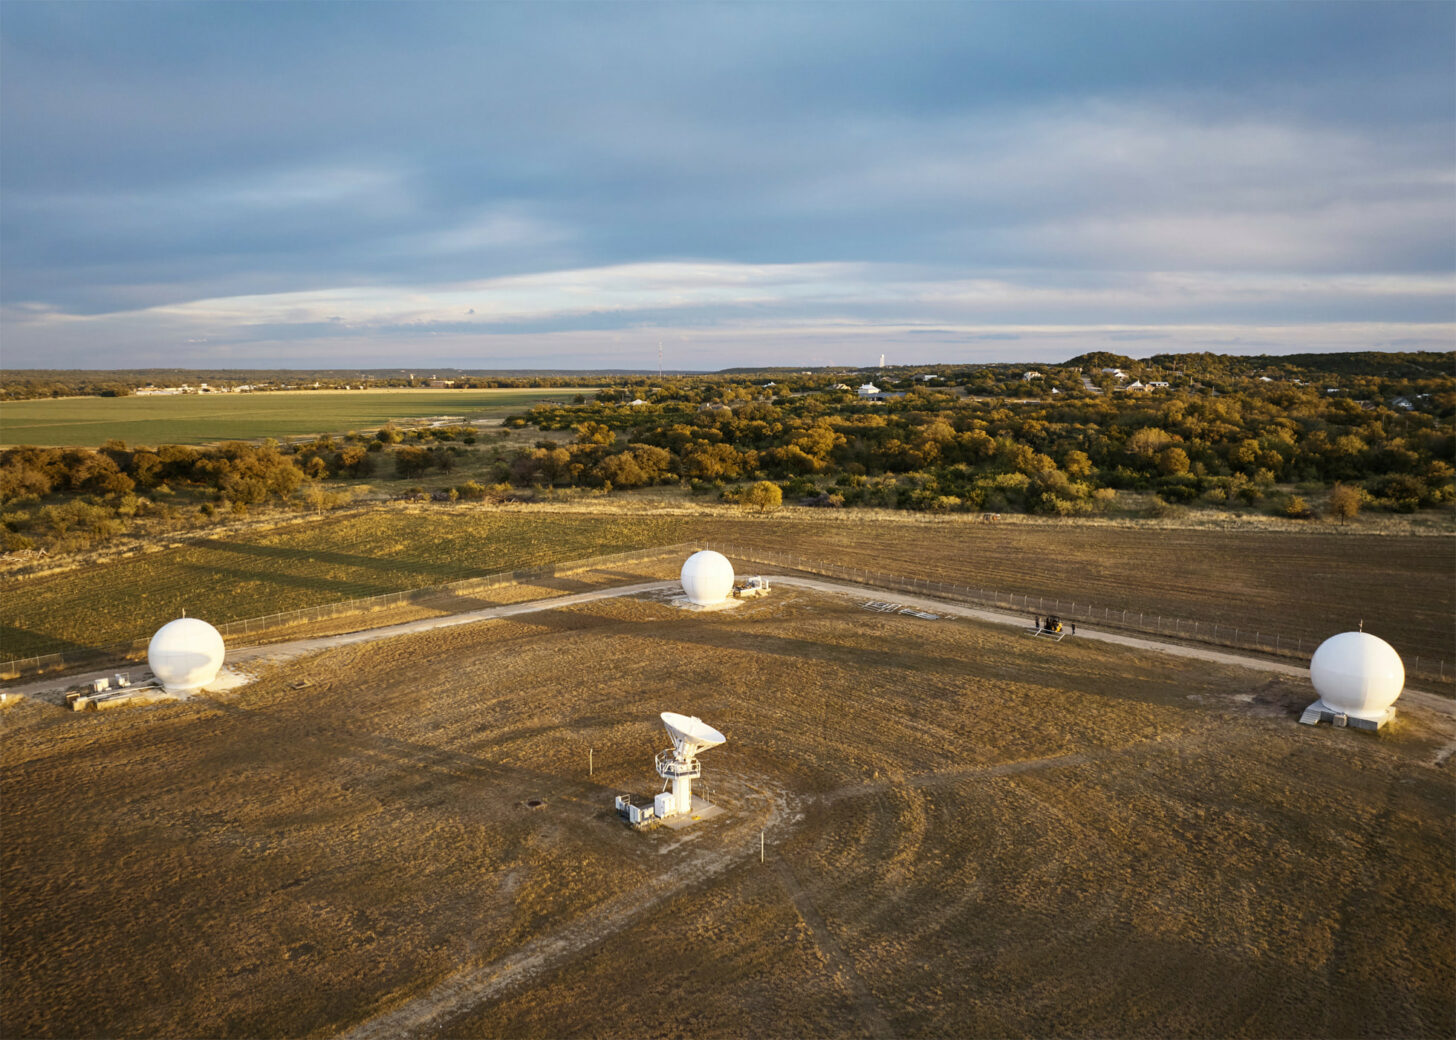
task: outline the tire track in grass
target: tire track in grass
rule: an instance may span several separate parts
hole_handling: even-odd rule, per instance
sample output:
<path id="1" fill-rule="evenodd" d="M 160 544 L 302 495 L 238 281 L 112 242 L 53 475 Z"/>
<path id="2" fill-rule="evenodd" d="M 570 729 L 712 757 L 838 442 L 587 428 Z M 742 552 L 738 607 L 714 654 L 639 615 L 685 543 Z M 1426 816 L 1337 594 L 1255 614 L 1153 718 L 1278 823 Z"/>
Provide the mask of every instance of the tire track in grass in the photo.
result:
<path id="1" fill-rule="evenodd" d="M 759 847 L 749 841 L 752 830 L 775 831 L 802 818 L 790 812 L 787 793 L 767 785 L 750 784 L 772 807 L 766 816 L 743 819 L 724 836 L 720 848 L 662 873 L 644 885 L 618 895 L 574 922 L 525 944 L 507 956 L 486 963 L 465 967 L 419 996 L 363 1022 L 340 1034 L 340 1040 L 395 1040 L 438 1032 L 451 1021 L 617 934 L 670 899 L 692 887 L 709 882 L 735 866 L 748 862 Z"/>
<path id="2" fill-rule="evenodd" d="M 816 945 L 825 956 L 833 977 L 842 984 L 854 1005 L 866 1035 L 883 1040 L 896 1035 L 872 994 L 859 975 L 853 963 L 835 938 L 827 923 L 787 862 L 775 853 L 773 866 L 801 918 L 810 929 Z"/>

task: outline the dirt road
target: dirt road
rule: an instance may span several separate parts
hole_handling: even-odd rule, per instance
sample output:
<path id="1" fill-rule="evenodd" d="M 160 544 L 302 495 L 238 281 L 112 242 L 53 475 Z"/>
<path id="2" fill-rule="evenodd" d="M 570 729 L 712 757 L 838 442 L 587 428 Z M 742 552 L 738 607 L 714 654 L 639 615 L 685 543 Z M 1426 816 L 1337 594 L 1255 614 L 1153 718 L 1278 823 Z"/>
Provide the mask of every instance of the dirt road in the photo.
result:
<path id="1" fill-rule="evenodd" d="M 593 590 L 570 595 L 489 608 L 345 634 L 310 638 L 235 650 L 227 655 L 227 665 L 237 667 L 255 663 L 279 663 L 332 648 L 416 634 L 443 628 L 517 616 L 605 599 L 662 592 L 679 586 L 676 581 L 662 580 Z M 1084 625 L 1075 637 L 1286 676 L 1301 677 L 1308 675 L 1307 667 L 1203 647 L 1101 631 Z M 893 601 L 917 609 L 1001 625 L 1030 628 L 1026 616 L 896 592 Z M 68 690 L 95 679 L 109 676 L 114 668 L 78 676 L 47 679 L 8 688 L 6 694 L 57 700 Z M 774 584 L 851 597 L 885 594 L 874 587 L 819 579 L 769 575 Z M 1427 692 L 1408 688 L 1401 695 L 1409 702 L 1448 716 L 1456 716 L 1456 702 Z M 143 682 L 152 678 L 148 672 Z"/>

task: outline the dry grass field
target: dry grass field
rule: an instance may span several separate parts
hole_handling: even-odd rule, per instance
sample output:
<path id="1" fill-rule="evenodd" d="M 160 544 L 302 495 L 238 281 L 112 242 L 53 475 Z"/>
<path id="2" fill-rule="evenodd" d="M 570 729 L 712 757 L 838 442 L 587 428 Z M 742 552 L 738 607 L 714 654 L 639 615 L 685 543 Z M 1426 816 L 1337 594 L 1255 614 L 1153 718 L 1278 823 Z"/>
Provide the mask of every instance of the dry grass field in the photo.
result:
<path id="1" fill-rule="evenodd" d="M 1443 658 L 1454 665 L 1452 618 L 1456 616 L 1456 537 L 1356 533 L 1336 529 L 1214 530 L 1142 524 L 1118 525 L 1012 521 L 990 524 L 969 520 L 910 524 L 888 520 L 830 523 L 747 521 L 710 528 L 715 536 L 740 544 L 782 547 L 814 558 L 893 573 L 1110 608 L 1275 631 L 1314 644 L 1334 633 L 1356 627 L 1362 620 L 1408 657 Z"/>
<path id="2" fill-rule="evenodd" d="M 437 585 L 464 579 L 677 541 L 679 527 L 672 519 L 647 516 L 600 517 L 589 523 L 578 516 L 493 510 L 382 509 L 373 512 L 249 532 L 200 538 L 160 551 L 30 579 L 11 579 L 0 606 L 0 658 L 111 644 L 145 636 L 183 611 L 219 623 L 318 605 Z"/>
<path id="3" fill-rule="evenodd" d="M 250 687 L 181 704 L 77 715 L 27 700 L 1 713 L 0 1035 L 25 1036 L 623 1036 L 1450 1036 L 1456 993 L 1456 823 L 1452 819 L 1451 720 L 1413 704 L 1380 736 L 1294 723 L 1311 694 L 1304 683 L 1088 642 L 1040 643 L 1007 628 L 875 614 L 837 597 L 786 590 L 722 614 L 687 614 L 654 599 L 613 600 L 339 650 L 266 670 Z M 629 832 L 610 812 L 613 793 L 655 791 L 650 757 L 667 743 L 658 711 L 696 713 L 725 731 L 729 743 L 704 755 L 704 789 L 729 812 L 686 831 Z M 758 863 L 759 828 L 767 829 L 768 862 Z"/>
<path id="4" fill-rule="evenodd" d="M 142 638 L 182 610 L 218 623 L 436 584 L 498 571 L 694 539 L 790 552 L 831 563 L 1124 610 L 1276 632 L 1309 644 L 1363 622 L 1414 662 L 1446 659 L 1448 678 L 1456 669 L 1450 630 L 1456 606 L 1456 538 L 1434 535 L 1349 533 L 1335 529 L 1225 530 L 1012 520 L 990 525 L 971 518 L 934 519 L 909 514 L 880 518 L 806 511 L 758 520 L 724 509 L 691 513 L 577 512 L 548 508 L 406 507 L 194 539 L 178 547 L 48 576 L 5 579 L 7 595 L 0 597 L 0 657 L 8 658 Z"/>

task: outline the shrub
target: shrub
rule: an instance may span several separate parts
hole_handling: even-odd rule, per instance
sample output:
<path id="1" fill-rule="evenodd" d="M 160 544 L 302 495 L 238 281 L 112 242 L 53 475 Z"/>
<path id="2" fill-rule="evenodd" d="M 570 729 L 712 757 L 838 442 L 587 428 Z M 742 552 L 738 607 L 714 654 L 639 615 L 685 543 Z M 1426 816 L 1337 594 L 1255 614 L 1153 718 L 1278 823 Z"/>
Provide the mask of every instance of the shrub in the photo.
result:
<path id="1" fill-rule="evenodd" d="M 781 506 L 783 494 L 779 486 L 771 481 L 761 481 L 742 491 L 739 502 L 745 510 L 753 510 L 760 514 L 776 510 Z"/>
<path id="2" fill-rule="evenodd" d="M 397 449 L 395 455 L 395 465 L 397 477 L 405 479 L 421 475 L 429 470 L 435 462 L 434 456 L 426 449 L 417 447 L 404 447 Z"/>
<path id="3" fill-rule="evenodd" d="M 1362 495 L 1358 488 L 1340 483 L 1336 483 L 1331 491 L 1328 509 L 1329 515 L 1338 519 L 1342 525 L 1347 521 L 1356 517 L 1359 511 Z"/>
<path id="4" fill-rule="evenodd" d="M 1313 512 L 1306 501 L 1300 496 L 1296 495 L 1290 497 L 1283 511 L 1285 516 L 1292 519 L 1309 519 L 1313 517 Z"/>

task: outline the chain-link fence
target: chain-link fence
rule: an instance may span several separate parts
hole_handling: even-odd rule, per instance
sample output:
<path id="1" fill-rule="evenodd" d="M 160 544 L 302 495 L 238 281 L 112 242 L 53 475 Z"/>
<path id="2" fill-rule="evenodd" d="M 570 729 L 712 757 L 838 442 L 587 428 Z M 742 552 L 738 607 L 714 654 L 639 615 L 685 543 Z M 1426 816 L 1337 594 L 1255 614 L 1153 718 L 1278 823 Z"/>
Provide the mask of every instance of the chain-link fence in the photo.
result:
<path id="1" fill-rule="evenodd" d="M 945 599 L 998 610 L 1041 616 L 1054 615 L 1066 621 L 1262 653 L 1278 657 L 1307 658 L 1325 637 L 1279 631 L 1256 623 L 1202 620 L 1109 606 L 1072 598 L 1031 595 L 984 587 L 894 575 L 870 569 L 827 564 L 790 553 L 719 543 L 710 546 L 734 561 L 781 568 L 863 585 L 878 590 L 890 590 Z M 1425 654 L 1402 654 L 1407 673 L 1445 681 L 1453 676 L 1446 658 Z"/>
<path id="2" fill-rule="evenodd" d="M 376 612 L 436 600 L 460 600 L 503 587 L 614 566 L 640 564 L 691 551 L 696 546 L 685 543 L 628 551 L 554 564 L 545 564 L 396 592 L 324 604 L 217 624 L 217 629 L 231 645 L 236 638 L 359 614 Z M 84 647 L 0 662 L 0 679 L 98 664 L 119 660 L 136 660 L 144 658 L 150 635 L 99 647 Z"/>
<path id="3" fill-rule="evenodd" d="M 462 599 L 497 588 L 618 565 L 634 565 L 686 554 L 698 548 L 713 548 L 738 563 L 781 568 L 885 590 L 936 597 L 993 609 L 1040 615 L 1054 614 L 1064 620 L 1295 659 L 1308 658 L 1323 637 L 1286 632 L 1241 622 L 1199 620 L 1090 603 L 1069 597 L 1051 597 L 896 575 L 870 569 L 829 564 L 790 553 L 722 543 L 686 542 L 491 574 L 442 584 L 227 622 L 216 626 L 226 639 L 446 598 Z M 0 679 L 145 656 L 147 639 L 143 638 L 103 647 L 85 648 L 0 662 Z M 1446 658 L 1429 655 L 1403 654 L 1407 673 L 1444 681 L 1452 677 Z"/>

